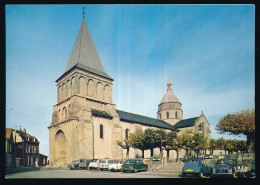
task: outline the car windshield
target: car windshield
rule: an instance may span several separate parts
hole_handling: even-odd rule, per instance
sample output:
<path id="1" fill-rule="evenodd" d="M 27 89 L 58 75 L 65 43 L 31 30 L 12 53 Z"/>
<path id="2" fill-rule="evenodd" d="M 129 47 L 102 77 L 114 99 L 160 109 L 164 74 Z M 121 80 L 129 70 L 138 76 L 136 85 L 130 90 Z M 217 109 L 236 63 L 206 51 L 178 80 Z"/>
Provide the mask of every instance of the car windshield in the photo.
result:
<path id="1" fill-rule="evenodd" d="M 134 164 L 134 161 L 132 160 L 128 160 L 124 163 L 127 164 Z"/>
<path id="2" fill-rule="evenodd" d="M 233 164 L 233 160 L 219 160 L 218 159 L 217 164 Z"/>
<path id="3" fill-rule="evenodd" d="M 93 159 L 93 160 L 90 161 L 92 162 L 97 162 L 98 160 L 97 159 Z"/>
<path id="4" fill-rule="evenodd" d="M 190 159 L 185 162 L 187 163 L 198 163 L 198 160 L 196 159 Z"/>

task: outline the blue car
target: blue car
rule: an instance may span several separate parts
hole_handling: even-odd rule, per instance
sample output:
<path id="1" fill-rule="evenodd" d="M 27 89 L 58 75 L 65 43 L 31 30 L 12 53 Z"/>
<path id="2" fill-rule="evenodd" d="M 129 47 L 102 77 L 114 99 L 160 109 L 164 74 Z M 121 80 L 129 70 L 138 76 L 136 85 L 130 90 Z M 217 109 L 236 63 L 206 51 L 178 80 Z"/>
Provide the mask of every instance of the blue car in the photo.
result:
<path id="1" fill-rule="evenodd" d="M 198 177 L 202 178 L 204 176 L 210 176 L 212 172 L 212 168 L 206 164 L 206 161 L 202 158 L 190 158 L 186 160 L 184 165 L 182 169 L 182 177 Z"/>
<path id="2" fill-rule="evenodd" d="M 235 178 L 237 177 L 236 174 L 237 161 L 234 159 L 228 158 L 224 158 L 222 159 L 218 159 L 215 166 L 214 165 L 213 170 L 212 177 L 231 177 Z"/>

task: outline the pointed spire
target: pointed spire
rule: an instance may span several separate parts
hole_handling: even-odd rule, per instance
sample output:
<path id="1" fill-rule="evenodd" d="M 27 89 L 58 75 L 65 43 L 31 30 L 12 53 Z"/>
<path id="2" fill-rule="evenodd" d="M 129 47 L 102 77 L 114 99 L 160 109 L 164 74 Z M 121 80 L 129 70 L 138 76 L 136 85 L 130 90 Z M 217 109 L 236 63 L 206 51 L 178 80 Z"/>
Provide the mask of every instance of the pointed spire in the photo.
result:
<path id="1" fill-rule="evenodd" d="M 97 51 L 93 41 L 86 24 L 85 18 L 83 18 L 77 37 L 72 50 L 71 53 L 70 57 L 67 63 L 67 65 L 65 69 L 65 73 L 67 71 L 77 64 L 81 64 L 95 70 L 105 73 L 105 71 L 102 63 L 100 59 Z M 83 15 L 84 17 L 84 12 Z"/>
<path id="2" fill-rule="evenodd" d="M 181 103 L 180 102 L 176 96 L 173 92 L 171 88 L 172 83 L 171 82 L 170 78 L 168 75 L 167 87 L 167 91 L 160 103 L 160 104 L 162 103 L 173 102 L 177 102 Z"/>
<path id="3" fill-rule="evenodd" d="M 169 90 L 173 90 L 171 88 L 172 82 L 171 84 L 170 76 L 168 76 L 167 88 L 167 92 Z"/>

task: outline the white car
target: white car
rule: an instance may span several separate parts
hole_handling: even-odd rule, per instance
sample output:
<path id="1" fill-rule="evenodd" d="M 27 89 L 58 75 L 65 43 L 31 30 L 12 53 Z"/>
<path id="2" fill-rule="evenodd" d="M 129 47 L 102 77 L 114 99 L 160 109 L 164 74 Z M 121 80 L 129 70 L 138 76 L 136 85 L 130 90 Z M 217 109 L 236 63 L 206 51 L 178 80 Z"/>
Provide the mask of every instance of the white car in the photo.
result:
<path id="1" fill-rule="evenodd" d="M 113 163 L 113 160 L 111 160 L 108 158 L 105 159 L 100 161 L 100 163 L 99 170 L 103 171 L 104 170 L 108 170 L 108 166 Z"/>
<path id="2" fill-rule="evenodd" d="M 99 170 L 100 161 L 102 160 L 99 159 L 93 159 L 89 164 L 88 169 L 90 170 L 94 169 Z"/>
<path id="3" fill-rule="evenodd" d="M 121 171 L 121 168 L 123 164 L 123 161 L 118 161 L 114 160 L 113 163 L 108 166 L 108 170 L 111 171 Z"/>

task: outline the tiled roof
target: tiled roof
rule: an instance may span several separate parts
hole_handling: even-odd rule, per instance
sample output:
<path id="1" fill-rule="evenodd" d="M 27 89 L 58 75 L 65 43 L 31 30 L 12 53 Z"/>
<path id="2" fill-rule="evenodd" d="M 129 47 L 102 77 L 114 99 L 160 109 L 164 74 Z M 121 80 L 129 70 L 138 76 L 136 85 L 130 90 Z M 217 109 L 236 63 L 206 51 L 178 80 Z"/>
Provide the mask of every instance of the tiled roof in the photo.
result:
<path id="1" fill-rule="evenodd" d="M 200 117 L 195 117 L 193 118 L 185 119 L 180 121 L 173 126 L 173 127 L 177 129 L 180 128 L 193 126 L 195 123 L 195 121 Z"/>
<path id="2" fill-rule="evenodd" d="M 66 66 L 65 71 L 66 72 L 67 71 L 75 65 L 78 64 L 82 64 L 91 68 L 105 73 L 105 70 L 99 56 L 92 38 L 89 31 L 86 23 L 85 18 L 83 18 L 77 37 L 71 52 L 71 54 Z"/>
<path id="3" fill-rule="evenodd" d="M 111 119 L 114 117 L 111 116 L 106 112 L 92 109 L 92 111 L 91 109 L 92 115 L 96 116 L 103 117 Z"/>
<path id="4" fill-rule="evenodd" d="M 134 123 L 138 123 L 147 126 L 151 126 L 161 128 L 174 130 L 174 127 L 171 125 L 161 120 L 156 119 L 140 115 L 127 112 L 119 110 L 116 110 L 119 116 L 121 121 L 125 121 Z"/>

